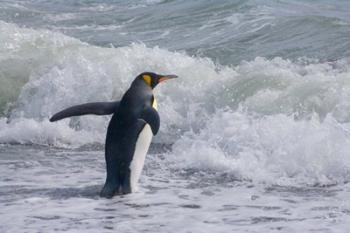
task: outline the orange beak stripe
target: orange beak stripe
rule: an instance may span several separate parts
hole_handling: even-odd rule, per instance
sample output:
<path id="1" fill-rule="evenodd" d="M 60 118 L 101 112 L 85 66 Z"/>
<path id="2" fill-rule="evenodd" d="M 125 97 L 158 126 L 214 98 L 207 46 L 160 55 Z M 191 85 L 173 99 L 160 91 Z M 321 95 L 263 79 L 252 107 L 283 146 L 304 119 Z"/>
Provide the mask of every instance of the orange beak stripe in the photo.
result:
<path id="1" fill-rule="evenodd" d="M 160 82 L 170 79 L 168 77 L 164 76 L 160 78 L 159 77 L 159 82 Z"/>

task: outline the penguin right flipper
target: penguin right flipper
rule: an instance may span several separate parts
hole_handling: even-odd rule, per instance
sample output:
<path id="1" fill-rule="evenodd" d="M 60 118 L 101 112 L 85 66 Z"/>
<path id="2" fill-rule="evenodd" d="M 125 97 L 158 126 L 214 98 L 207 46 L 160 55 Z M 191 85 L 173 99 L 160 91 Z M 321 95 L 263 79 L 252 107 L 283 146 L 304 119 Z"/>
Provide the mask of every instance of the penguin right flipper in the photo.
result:
<path id="1" fill-rule="evenodd" d="M 100 115 L 107 115 L 115 113 L 119 107 L 120 101 L 116 101 L 114 102 L 100 102 L 88 103 L 80 105 L 73 106 L 63 110 L 55 114 L 50 118 L 50 122 L 52 122 L 60 120 L 68 117 L 85 115 L 89 114 Z"/>
<path id="2" fill-rule="evenodd" d="M 158 112 L 152 107 L 145 107 L 140 116 L 140 118 L 150 125 L 153 135 L 156 135 L 159 129 L 160 125 L 160 118 Z"/>

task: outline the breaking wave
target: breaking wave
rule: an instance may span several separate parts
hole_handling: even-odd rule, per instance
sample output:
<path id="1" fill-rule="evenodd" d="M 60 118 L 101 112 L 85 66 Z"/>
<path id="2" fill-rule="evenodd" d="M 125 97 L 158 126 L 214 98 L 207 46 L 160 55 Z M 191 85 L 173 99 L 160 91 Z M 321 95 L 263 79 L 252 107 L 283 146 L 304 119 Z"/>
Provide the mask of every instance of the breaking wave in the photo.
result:
<path id="1" fill-rule="evenodd" d="M 21 28 L 13 24 L 0 22 L 0 58 L 0 143 L 24 143 L 70 147 L 78 147 L 93 143 L 103 143 L 106 129 L 110 117 L 85 116 L 67 119 L 57 123 L 49 123 L 48 118 L 54 113 L 68 106 L 94 101 L 119 100 L 136 75 L 144 71 L 154 71 L 160 73 L 173 73 L 179 75 L 180 79 L 160 85 L 154 92 L 158 100 L 161 119 L 160 133 L 154 138 L 155 142 L 173 144 L 168 160 L 174 169 L 185 168 L 229 173 L 241 179 L 278 184 L 298 183 L 315 184 L 330 184 L 350 181 L 349 153 L 350 149 L 350 65 L 347 59 L 330 62 L 321 62 L 304 58 L 292 61 L 278 57 L 271 59 L 258 57 L 250 61 L 244 61 L 237 66 L 222 66 L 207 58 L 189 56 L 185 53 L 168 51 L 157 47 L 149 48 L 142 44 L 133 44 L 123 47 L 104 48 L 90 45 L 64 35 L 50 31 Z"/>

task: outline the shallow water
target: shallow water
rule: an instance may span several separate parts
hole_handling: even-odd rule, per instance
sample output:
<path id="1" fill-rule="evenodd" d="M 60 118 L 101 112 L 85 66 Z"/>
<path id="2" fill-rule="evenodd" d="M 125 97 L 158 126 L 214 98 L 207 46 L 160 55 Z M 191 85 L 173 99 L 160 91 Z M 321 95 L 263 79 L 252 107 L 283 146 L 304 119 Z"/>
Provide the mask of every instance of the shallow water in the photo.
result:
<path id="1" fill-rule="evenodd" d="M 1 146 L 0 159 L 1 182 L 0 209 L 1 216 L 0 223 L 0 232 L 116 232 L 171 232 L 175 230 L 179 232 L 225 232 L 229 231 L 252 232 L 347 232 L 350 220 L 349 184 L 319 187 L 306 186 L 302 187 L 265 185 L 254 184 L 250 182 L 240 181 L 229 175 L 201 172 L 192 170 L 182 171 L 172 169 L 167 166 L 164 151 L 154 147 L 148 156 L 139 191 L 130 195 L 116 197 L 112 199 L 101 199 L 98 195 L 105 178 L 103 151 L 67 150 L 34 146 Z M 171 153 L 166 156 L 177 156 Z"/>
<path id="2" fill-rule="evenodd" d="M 349 221 L 350 177 L 350 18 L 348 1 L 253 0 L 243 1 L 190 1 L 174 0 L 92 1 L 0 0 L 0 214 L 0 232 L 116 232 L 156 231 L 164 232 L 348 232 Z M 177 74 L 180 78 L 160 85 L 155 90 L 161 121 L 161 128 L 152 145 L 140 183 L 140 192 L 110 200 L 100 199 L 98 195 L 105 178 L 103 147 L 109 116 L 92 116 L 76 117 L 51 124 L 48 120 L 52 114 L 71 105 L 99 101 L 119 100 L 136 75 L 144 71 L 153 71 L 165 74 Z"/>

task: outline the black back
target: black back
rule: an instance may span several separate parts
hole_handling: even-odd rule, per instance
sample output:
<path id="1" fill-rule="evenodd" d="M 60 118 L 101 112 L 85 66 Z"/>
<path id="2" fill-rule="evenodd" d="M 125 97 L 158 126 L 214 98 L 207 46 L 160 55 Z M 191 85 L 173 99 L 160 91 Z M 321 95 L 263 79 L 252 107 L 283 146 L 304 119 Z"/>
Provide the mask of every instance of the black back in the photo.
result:
<path id="1" fill-rule="evenodd" d="M 130 172 L 129 167 L 132 160 L 137 140 L 140 133 L 146 123 L 144 120 L 140 119 L 142 112 L 145 107 L 152 107 L 153 97 L 152 89 L 142 80 L 136 79 L 132 84 L 128 91 L 123 96 L 117 111 L 112 117 L 108 127 L 106 139 L 105 154 L 107 169 L 107 177 L 105 186 L 101 192 L 101 196 L 110 197 L 114 195 L 115 191 L 119 191 L 119 187 L 121 188 L 121 192 L 126 193 L 131 192 L 130 183 Z"/>

